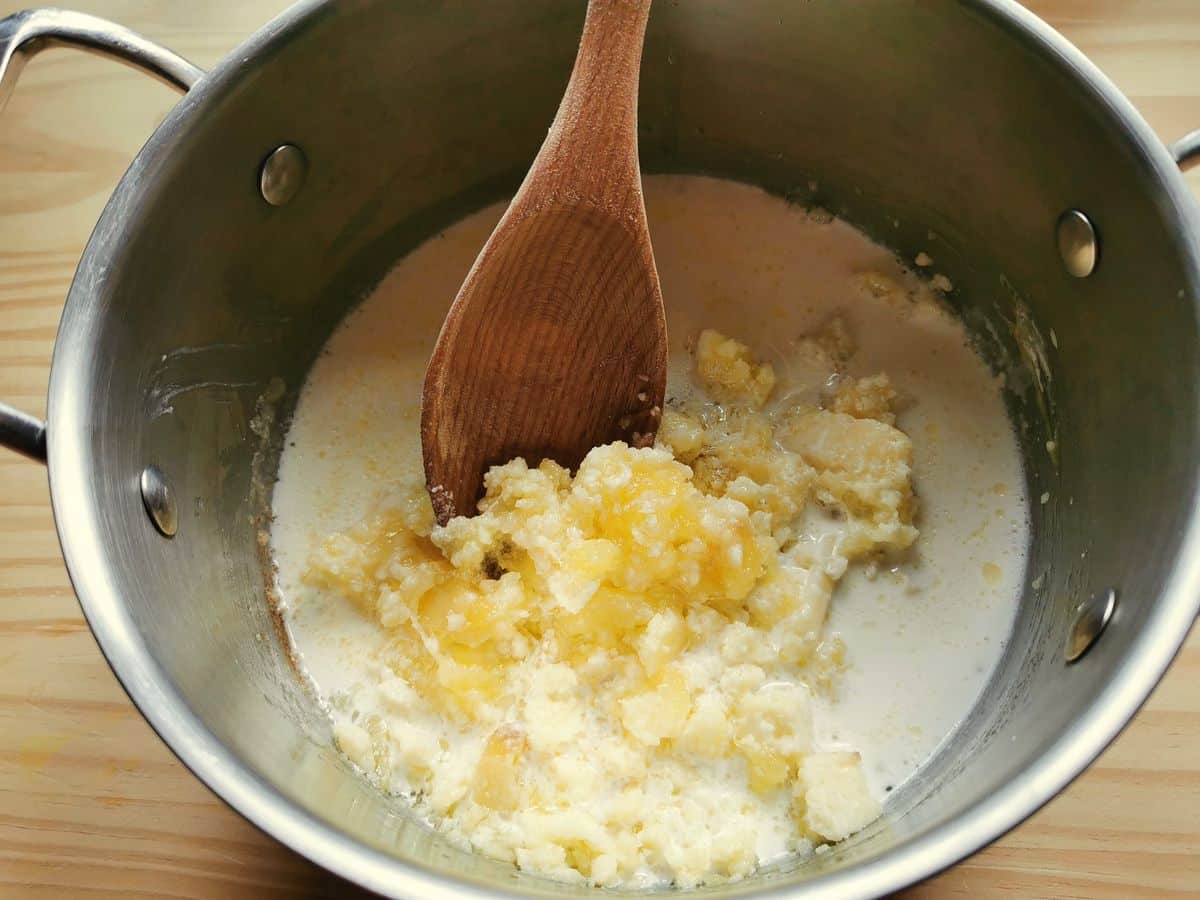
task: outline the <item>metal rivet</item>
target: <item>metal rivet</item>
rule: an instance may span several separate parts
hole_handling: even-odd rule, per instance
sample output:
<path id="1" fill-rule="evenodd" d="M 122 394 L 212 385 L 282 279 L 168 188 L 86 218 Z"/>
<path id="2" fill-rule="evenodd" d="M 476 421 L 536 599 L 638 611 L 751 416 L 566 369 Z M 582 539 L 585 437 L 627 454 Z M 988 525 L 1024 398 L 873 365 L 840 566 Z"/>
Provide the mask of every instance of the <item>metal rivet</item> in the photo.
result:
<path id="1" fill-rule="evenodd" d="M 284 144 L 272 151 L 263 162 L 260 173 L 260 191 L 264 199 L 273 206 L 282 206 L 291 201 L 299 192 L 304 182 L 307 170 L 307 160 L 302 150 L 293 144 Z"/>
<path id="2" fill-rule="evenodd" d="M 140 489 L 144 507 L 151 520 L 162 535 L 168 538 L 174 537 L 177 531 L 177 509 L 173 494 L 162 473 L 155 465 L 145 467 L 140 476 Z"/>
<path id="3" fill-rule="evenodd" d="M 1068 663 L 1073 663 L 1084 655 L 1102 633 L 1112 617 L 1117 605 L 1117 591 L 1111 588 L 1091 596 L 1076 609 L 1076 617 L 1065 646 L 1065 658 Z"/>
<path id="4" fill-rule="evenodd" d="M 1088 277 L 1095 270 L 1099 255 L 1099 239 L 1095 228 L 1089 218 L 1082 212 L 1076 209 L 1069 209 L 1059 217 L 1056 228 L 1057 240 L 1059 252 L 1068 273 L 1078 278 Z"/>

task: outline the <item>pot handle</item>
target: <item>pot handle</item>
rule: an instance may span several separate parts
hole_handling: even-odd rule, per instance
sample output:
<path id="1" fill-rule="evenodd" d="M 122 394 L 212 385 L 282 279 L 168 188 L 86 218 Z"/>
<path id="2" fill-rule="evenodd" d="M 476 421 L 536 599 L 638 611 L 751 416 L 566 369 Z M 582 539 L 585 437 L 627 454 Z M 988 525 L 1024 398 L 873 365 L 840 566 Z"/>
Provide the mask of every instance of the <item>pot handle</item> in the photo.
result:
<path id="1" fill-rule="evenodd" d="M 1200 163 L 1200 128 L 1185 135 L 1170 145 L 1168 149 L 1181 170 L 1186 171 Z"/>
<path id="2" fill-rule="evenodd" d="M 126 28 L 87 14 L 57 9 L 30 9 L 0 19 L 0 112 L 4 109 L 26 62 L 44 48 L 60 46 L 74 47 L 124 63 L 184 93 L 204 75 L 203 71 L 181 57 Z M 0 444 L 40 462 L 46 462 L 46 424 L 35 417 L 0 402 Z"/>
<path id="3" fill-rule="evenodd" d="M 32 9 L 16 13 L 0 21 L 0 112 L 4 108 L 25 63 L 44 48 L 55 46 L 74 47 L 122 62 L 182 91 L 186 91 L 204 75 L 201 70 L 183 58 L 128 29 L 91 15 L 61 9 Z"/>

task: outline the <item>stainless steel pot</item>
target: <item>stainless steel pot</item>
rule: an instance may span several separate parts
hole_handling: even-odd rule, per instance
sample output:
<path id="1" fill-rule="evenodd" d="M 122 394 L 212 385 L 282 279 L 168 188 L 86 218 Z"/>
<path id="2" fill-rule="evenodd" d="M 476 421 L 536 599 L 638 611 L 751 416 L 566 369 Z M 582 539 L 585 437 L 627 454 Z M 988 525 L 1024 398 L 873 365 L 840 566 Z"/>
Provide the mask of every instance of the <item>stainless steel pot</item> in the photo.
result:
<path id="1" fill-rule="evenodd" d="M 67 12 L 25 12 L 0 23 L 0 102 L 25 56 L 48 44 L 73 44 L 118 57 L 189 91 L 133 162 L 97 225 L 66 301 L 53 361 L 47 424 L 0 409 L 0 442 L 47 462 L 62 549 L 83 609 L 110 664 L 150 723 L 197 776 L 257 825 L 311 859 L 364 886 L 399 897 L 580 894 L 448 846 L 355 776 L 331 747 L 327 725 L 293 672 L 273 623 L 255 537 L 268 513 L 269 485 L 284 423 L 308 365 L 347 305 L 425 235 L 512 189 L 538 146 L 569 72 L 584 3 L 553 0 L 303 2 L 269 25 L 208 74 L 112 25 Z M 955 862 L 1018 823 L 1075 777 L 1128 721 L 1179 649 L 1200 604 L 1197 461 L 1200 457 L 1200 219 L 1175 165 L 1196 154 L 1197 138 L 1168 151 L 1116 89 L 1058 34 L 1008 0 L 862 3 L 692 0 L 656 6 L 647 40 L 641 101 L 642 161 L 648 171 L 706 171 L 829 207 L 909 256 L 931 245 L 956 284 L 953 301 L 1009 380 L 1033 497 L 1050 491 L 1053 502 L 1035 507 L 1034 540 L 1023 605 L 1004 659 L 970 718 L 919 775 L 893 794 L 880 822 L 812 862 L 777 866 L 717 894 L 863 897 L 897 889 Z"/>

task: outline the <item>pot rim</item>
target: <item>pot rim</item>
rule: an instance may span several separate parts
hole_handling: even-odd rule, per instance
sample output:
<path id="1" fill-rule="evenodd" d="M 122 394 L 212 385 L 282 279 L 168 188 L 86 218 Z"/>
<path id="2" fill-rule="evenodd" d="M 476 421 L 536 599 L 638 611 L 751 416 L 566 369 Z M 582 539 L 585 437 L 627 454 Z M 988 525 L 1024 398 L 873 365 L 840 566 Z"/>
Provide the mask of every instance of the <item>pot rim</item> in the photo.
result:
<path id="1" fill-rule="evenodd" d="M 231 91 L 271 48 L 320 15 L 326 0 L 303 0 L 276 17 L 231 53 L 180 101 L 139 153 L 108 202 L 83 255 L 66 302 L 54 351 L 48 398 L 48 462 L 52 504 L 62 552 L 82 609 L 107 661 L 135 705 L 163 741 L 197 777 L 247 820 L 300 854 L 348 880 L 387 896 L 432 898 L 513 896 L 481 879 L 451 877 L 369 847 L 299 806 L 257 775 L 205 728 L 153 657 L 119 597 L 89 488 L 93 470 L 85 424 L 90 387 L 86 382 L 92 321 L 99 315 L 96 300 L 106 278 L 106 262 L 125 241 L 124 223 L 149 199 L 154 178 L 169 166 L 172 147 L 184 137 L 190 119 Z M 794 885 L 730 885 L 732 891 L 742 896 L 867 898 L 905 887 L 945 869 L 1006 833 L 1050 800 L 1085 769 L 1122 730 L 1154 688 L 1184 642 L 1200 608 L 1200 551 L 1200 520 L 1200 489 L 1194 489 L 1182 546 L 1159 603 L 1104 691 L 1033 764 L 999 791 L 958 817 L 866 862 Z M 1047 24 L 1012 0 L 959 0 L 989 18 L 1015 39 L 1027 41 L 1052 65 L 1072 76 L 1117 122 L 1144 175 L 1159 188 L 1161 215 L 1184 237 L 1200 237 L 1200 213 L 1170 153 L 1130 102 L 1088 58 Z M 1195 296 L 1200 287 L 1200 251 L 1183 237 L 1179 247 Z"/>

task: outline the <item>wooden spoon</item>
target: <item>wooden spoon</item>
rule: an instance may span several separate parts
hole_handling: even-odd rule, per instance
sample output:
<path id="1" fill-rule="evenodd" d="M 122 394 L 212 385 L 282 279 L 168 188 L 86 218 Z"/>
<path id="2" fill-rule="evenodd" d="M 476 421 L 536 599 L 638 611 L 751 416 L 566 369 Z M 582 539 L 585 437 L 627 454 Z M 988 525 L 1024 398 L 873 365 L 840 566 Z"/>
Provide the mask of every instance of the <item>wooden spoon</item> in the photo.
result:
<path id="1" fill-rule="evenodd" d="M 646 221 L 637 150 L 637 97 L 640 60 L 650 0 L 590 0 L 574 69 L 553 124 L 526 178 L 475 262 L 447 315 L 427 371 L 422 404 L 421 434 L 427 486 L 440 524 L 457 515 L 474 515 L 486 469 L 521 455 L 532 465 L 548 457 L 573 470 L 592 447 L 620 439 L 642 446 L 654 442 L 665 392 L 666 332 L 661 293 Z"/>

